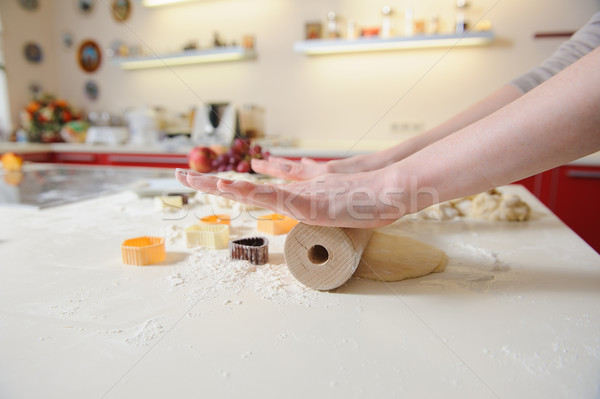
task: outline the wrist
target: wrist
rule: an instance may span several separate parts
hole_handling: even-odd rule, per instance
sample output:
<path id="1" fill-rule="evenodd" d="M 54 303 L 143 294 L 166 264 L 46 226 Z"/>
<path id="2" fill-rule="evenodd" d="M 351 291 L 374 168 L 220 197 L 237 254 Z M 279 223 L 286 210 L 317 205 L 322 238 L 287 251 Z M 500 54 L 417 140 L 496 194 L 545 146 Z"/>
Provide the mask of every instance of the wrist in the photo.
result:
<path id="1" fill-rule="evenodd" d="M 395 193 L 395 198 L 401 202 L 406 214 L 415 213 L 432 205 L 438 203 L 442 200 L 442 193 L 435 187 L 440 187 L 432 180 L 433 176 L 427 173 L 425 168 L 419 168 L 411 167 L 410 162 L 399 162 L 385 168 L 383 174 L 386 190 Z"/>

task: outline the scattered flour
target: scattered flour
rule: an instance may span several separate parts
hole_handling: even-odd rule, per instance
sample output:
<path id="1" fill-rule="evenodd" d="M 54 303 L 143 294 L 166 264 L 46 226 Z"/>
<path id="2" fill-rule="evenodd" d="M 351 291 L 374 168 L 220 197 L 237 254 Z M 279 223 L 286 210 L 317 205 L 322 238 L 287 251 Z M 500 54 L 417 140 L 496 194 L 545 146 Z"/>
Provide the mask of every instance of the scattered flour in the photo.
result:
<path id="1" fill-rule="evenodd" d="M 158 318 L 154 318 L 146 321 L 138 326 L 132 328 L 132 334 L 128 336 L 125 340 L 125 342 L 131 345 L 138 346 L 145 346 L 165 332 L 165 329 L 162 324 Z"/>
<path id="2" fill-rule="evenodd" d="M 328 294 L 323 292 L 315 291 L 304 286 L 295 279 L 288 270 L 285 264 L 268 264 L 257 266 L 246 261 L 230 259 L 228 250 L 213 250 L 205 248 L 199 248 L 194 250 L 178 268 L 177 272 L 167 277 L 171 290 L 183 289 L 186 297 L 193 303 L 204 302 L 222 296 L 229 297 L 225 300 L 224 305 L 232 304 L 232 298 L 245 289 L 251 289 L 263 299 L 281 304 L 286 303 L 302 304 L 308 306 L 313 305 L 319 297 Z M 242 305 L 241 301 L 235 300 L 235 304 Z"/>

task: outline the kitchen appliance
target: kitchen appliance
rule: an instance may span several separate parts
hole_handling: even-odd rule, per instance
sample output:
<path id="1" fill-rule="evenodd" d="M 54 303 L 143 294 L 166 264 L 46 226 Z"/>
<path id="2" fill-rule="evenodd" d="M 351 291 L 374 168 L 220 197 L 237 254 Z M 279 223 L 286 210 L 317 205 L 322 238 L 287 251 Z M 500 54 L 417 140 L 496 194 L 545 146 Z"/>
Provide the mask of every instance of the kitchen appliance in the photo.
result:
<path id="1" fill-rule="evenodd" d="M 129 143 L 135 145 L 151 145 L 156 144 L 159 140 L 159 124 L 157 112 L 153 109 L 149 107 L 138 107 L 127 112 L 126 117 L 129 129 Z"/>
<path id="2" fill-rule="evenodd" d="M 196 108 L 192 126 L 191 139 L 194 144 L 203 145 L 212 145 L 216 144 L 226 146 L 230 145 L 235 136 L 240 136 L 239 121 L 235 106 L 231 103 L 209 103 Z"/>
<path id="3" fill-rule="evenodd" d="M 192 126 L 191 139 L 194 144 L 203 145 L 210 145 L 217 144 L 226 146 L 230 145 L 233 139 L 240 136 L 252 139 L 259 138 L 264 136 L 264 108 L 254 104 L 244 104 L 239 110 L 231 103 L 209 103 L 201 106 L 195 109 L 193 119 Z"/>
<path id="4" fill-rule="evenodd" d="M 85 141 L 88 144 L 94 144 L 117 145 L 124 144 L 128 140 L 129 134 L 127 127 L 121 126 L 92 126 L 88 128 Z"/>

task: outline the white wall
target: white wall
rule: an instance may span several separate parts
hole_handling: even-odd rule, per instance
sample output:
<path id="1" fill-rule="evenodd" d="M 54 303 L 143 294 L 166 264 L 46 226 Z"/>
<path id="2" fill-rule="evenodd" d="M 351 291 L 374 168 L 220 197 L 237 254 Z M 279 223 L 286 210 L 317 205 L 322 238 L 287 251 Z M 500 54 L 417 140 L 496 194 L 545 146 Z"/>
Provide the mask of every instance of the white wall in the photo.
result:
<path id="1" fill-rule="evenodd" d="M 400 140 L 402 135 L 391 132 L 391 124 L 406 121 L 423 123 L 425 128 L 435 125 L 541 61 L 561 43 L 561 39 L 533 40 L 534 31 L 574 30 L 585 23 L 594 12 L 600 9 L 600 0 L 579 0 L 575 3 L 556 0 L 472 0 L 471 16 L 477 18 L 486 12 L 485 19 L 492 21 L 498 40 L 493 46 L 470 48 L 416 50 L 313 57 L 292 52 L 293 41 L 303 38 L 305 21 L 325 18 L 326 13 L 332 9 L 362 25 L 378 25 L 380 8 L 387 3 L 399 11 L 411 5 L 417 17 L 438 14 L 447 27 L 454 15 L 453 0 L 372 0 L 215 0 L 151 9 L 134 4 L 132 16 L 125 25 L 114 21 L 107 7 L 110 1 L 97 0 L 95 10 L 87 17 L 76 11 L 75 0 L 41 0 L 42 7 L 33 13 L 24 12 L 13 0 L 0 0 L 5 31 L 4 37 L 13 112 L 26 104 L 26 86 L 37 76 L 45 86 L 88 110 L 104 110 L 119 112 L 130 106 L 150 104 L 181 112 L 202 101 L 208 102 L 225 100 L 240 103 L 256 103 L 266 108 L 266 133 L 309 139 Z M 206 47 L 216 29 L 228 40 L 240 40 L 245 33 L 256 36 L 258 58 L 252 61 L 185 66 L 168 69 L 125 71 L 119 69 L 106 58 L 98 71 L 92 75 L 81 71 L 75 61 L 76 47 L 83 39 L 92 38 L 106 49 L 116 38 L 132 44 L 141 42 L 158 53 L 174 50 L 193 38 Z M 30 37 L 38 40 L 46 50 L 47 62 L 39 66 L 28 65 L 23 61 L 21 46 Z M 85 97 L 83 86 L 88 79 L 94 79 L 100 86 L 100 98 L 92 102 Z M 61 43 L 61 36 L 66 31 L 72 32 L 76 44 L 68 50 Z"/>

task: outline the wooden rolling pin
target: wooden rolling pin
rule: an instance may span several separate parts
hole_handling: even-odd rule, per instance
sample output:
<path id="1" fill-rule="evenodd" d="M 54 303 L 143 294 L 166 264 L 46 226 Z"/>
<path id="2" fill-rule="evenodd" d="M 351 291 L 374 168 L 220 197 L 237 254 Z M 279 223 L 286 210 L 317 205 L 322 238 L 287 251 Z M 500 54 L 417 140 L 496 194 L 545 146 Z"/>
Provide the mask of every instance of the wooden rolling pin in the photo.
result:
<path id="1" fill-rule="evenodd" d="M 321 290 L 330 290 L 340 286 L 350 279 L 358 266 L 363 252 L 373 232 L 369 229 L 357 229 L 315 226 L 299 223 L 289 233 L 284 246 L 284 257 L 289 270 L 298 281 L 310 288 Z"/>

